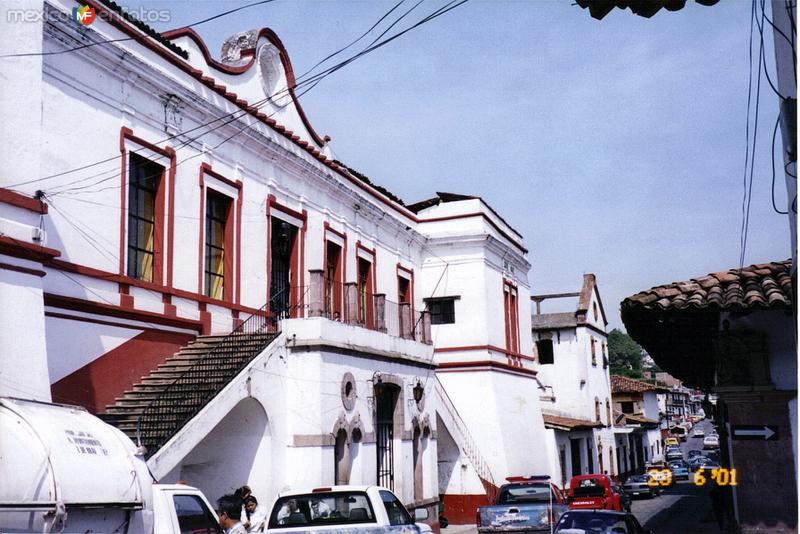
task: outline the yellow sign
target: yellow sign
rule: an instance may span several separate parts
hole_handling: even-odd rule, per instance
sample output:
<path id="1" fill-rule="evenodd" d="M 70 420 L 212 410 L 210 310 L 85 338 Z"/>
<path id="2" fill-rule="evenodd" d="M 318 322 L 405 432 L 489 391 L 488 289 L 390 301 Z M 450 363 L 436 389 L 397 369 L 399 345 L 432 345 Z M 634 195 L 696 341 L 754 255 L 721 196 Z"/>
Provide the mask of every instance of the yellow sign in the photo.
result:
<path id="1" fill-rule="evenodd" d="M 710 470 L 710 478 L 720 486 L 734 486 L 738 485 L 737 480 L 737 474 L 736 469 L 718 468 L 714 468 Z M 707 470 L 700 468 L 695 473 L 693 479 L 694 484 L 698 486 L 704 486 L 708 481 L 706 473 Z"/>

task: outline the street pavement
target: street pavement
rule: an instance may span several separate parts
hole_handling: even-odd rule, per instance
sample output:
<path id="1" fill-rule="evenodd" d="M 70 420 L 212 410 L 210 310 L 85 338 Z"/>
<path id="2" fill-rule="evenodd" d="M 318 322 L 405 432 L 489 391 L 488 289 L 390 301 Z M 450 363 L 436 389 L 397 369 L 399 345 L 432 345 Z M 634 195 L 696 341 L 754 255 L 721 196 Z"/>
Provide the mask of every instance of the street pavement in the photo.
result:
<path id="1" fill-rule="evenodd" d="M 664 490 L 660 496 L 652 499 L 641 499 L 633 501 L 631 510 L 645 529 L 651 529 L 657 534 L 720 534 L 721 532 L 714 518 L 708 486 L 698 487 L 692 481 L 692 472 L 689 481 L 676 481 L 673 486 Z M 703 450 L 703 438 L 690 437 L 696 428 L 702 428 L 707 435 L 713 427 L 709 421 L 704 420 L 696 425 L 686 442 L 681 443 L 684 459 L 688 459 L 688 451 L 694 449 Z M 442 534 L 478 534 L 475 525 L 452 525 L 442 530 Z"/>

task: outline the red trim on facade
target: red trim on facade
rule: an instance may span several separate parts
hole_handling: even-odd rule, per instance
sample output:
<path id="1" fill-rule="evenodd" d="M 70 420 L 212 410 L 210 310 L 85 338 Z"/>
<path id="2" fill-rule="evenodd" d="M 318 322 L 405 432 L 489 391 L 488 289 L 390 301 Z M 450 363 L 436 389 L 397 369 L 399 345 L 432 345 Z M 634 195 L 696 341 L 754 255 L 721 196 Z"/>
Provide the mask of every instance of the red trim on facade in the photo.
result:
<path id="1" fill-rule="evenodd" d="M 448 216 L 434 217 L 422 219 L 416 219 L 416 222 L 422 223 L 446 221 L 475 217 L 482 217 L 499 233 L 514 245 L 525 253 L 528 253 L 528 248 L 516 243 L 517 239 L 511 236 L 496 223 L 484 212 L 473 212 L 471 213 L 450 215 Z"/>
<path id="2" fill-rule="evenodd" d="M 5 188 L 0 187 L 0 203 L 6 204 L 21 208 L 39 214 L 48 214 L 48 205 L 40 200 L 35 199 Z"/>
<path id="3" fill-rule="evenodd" d="M 445 494 L 441 497 L 444 504 L 444 510 L 443 514 L 451 525 L 475 525 L 476 513 L 479 507 L 491 505 L 488 496 L 485 494 L 462 495 L 458 494 Z"/>
<path id="4" fill-rule="evenodd" d="M 5 263 L 0 263 L 0 270 L 8 270 L 40 277 L 46 276 L 46 272 L 40 270 L 32 269 L 16 265 Z"/>
<path id="5" fill-rule="evenodd" d="M 358 287 L 359 277 L 359 258 L 358 251 L 363 250 L 372 256 L 367 281 L 366 294 L 367 292 L 367 309 L 365 315 L 367 328 L 372 328 L 374 324 L 374 305 L 371 297 L 377 293 L 377 280 L 376 278 L 377 264 L 376 248 L 370 249 L 363 245 L 360 240 L 356 240 L 356 287 Z M 359 296 L 358 302 L 361 307 L 361 300 Z"/>
<path id="6" fill-rule="evenodd" d="M 120 306 L 124 308 L 130 309 L 134 309 L 134 297 L 130 295 L 130 288 L 129 284 L 119 283 L 118 285 L 118 289 L 120 296 Z"/>
<path id="7" fill-rule="evenodd" d="M 468 351 L 473 351 L 484 350 L 498 352 L 515 359 L 532 361 L 536 361 L 534 357 L 516 352 L 512 352 L 506 349 L 492 345 L 476 345 L 474 346 L 467 346 L 447 347 L 435 348 L 433 352 L 438 353 L 459 352 Z"/>
<path id="8" fill-rule="evenodd" d="M 509 351 L 513 353 L 518 353 L 520 340 L 519 333 L 518 298 L 518 289 L 516 284 L 504 277 L 503 280 L 503 294 L 505 327 L 505 334 L 506 346 Z"/>
<path id="9" fill-rule="evenodd" d="M 524 368 L 489 360 L 482 360 L 479 361 L 442 362 L 437 365 L 436 372 L 475 372 L 488 370 L 535 377 L 538 373 L 531 369 Z"/>
<path id="10" fill-rule="evenodd" d="M 398 302 L 400 302 L 400 288 L 399 286 L 401 277 L 399 272 L 403 271 L 408 274 L 409 286 L 409 293 L 407 297 L 411 310 L 411 320 L 414 321 L 415 302 L 414 295 L 414 272 L 413 268 L 408 268 L 403 266 L 397 261 L 396 268 L 396 272 L 398 280 Z"/>
<path id="11" fill-rule="evenodd" d="M 291 140 L 293 134 L 284 127 L 279 125 L 256 107 L 245 102 L 240 103 L 235 94 L 228 92 L 224 85 L 215 83 L 213 79 L 203 75 L 202 71 L 196 69 L 146 36 L 142 34 L 94 0 L 86 0 L 91 6 L 105 14 L 107 19 L 111 24 L 130 36 L 137 42 L 209 87 L 278 133 Z M 391 200 L 375 189 L 354 176 L 312 147 L 305 147 L 300 143 L 293 141 L 315 159 L 396 212 L 414 222 L 418 222 L 417 217 L 404 207 Z M 298 113 L 304 115 L 302 108 L 298 107 Z M 165 35 L 172 34 L 168 31 Z"/>
<path id="12" fill-rule="evenodd" d="M 275 195 L 270 194 L 268 197 L 268 202 L 271 207 L 275 209 L 293 217 L 301 220 L 305 222 L 307 218 L 307 211 L 305 210 L 299 212 L 287 206 L 282 204 L 277 201 Z"/>
<path id="13" fill-rule="evenodd" d="M 0 235 L 0 254 L 11 256 L 34 261 L 45 261 L 62 255 L 58 250 L 22 241 L 9 236 L 4 236 Z"/>
<path id="14" fill-rule="evenodd" d="M 267 303 L 272 297 L 270 289 L 271 283 L 271 244 L 272 210 L 274 209 L 302 221 L 302 225 L 297 229 L 296 240 L 290 263 L 291 279 L 299 282 L 290 288 L 290 305 L 293 309 L 291 317 L 297 317 L 302 309 L 304 298 L 304 275 L 305 237 L 307 226 L 307 209 L 299 212 L 278 202 L 274 194 L 269 194 L 267 198 L 267 259 Z"/>
<path id="15" fill-rule="evenodd" d="M 325 146 L 325 140 L 317 134 L 307 117 L 295 93 L 296 82 L 289 56 L 283 44 L 275 33 L 270 28 L 261 28 L 256 38 L 256 42 L 263 36 L 278 49 L 280 59 L 286 73 L 288 90 L 302 121 L 315 143 L 320 147 Z M 185 27 L 166 32 L 162 34 L 165 38 L 172 40 L 183 36 L 191 38 L 200 49 L 208 65 L 226 74 L 238 75 L 247 71 L 255 64 L 255 50 L 246 50 L 241 53 L 251 58 L 246 64 L 234 67 L 226 65 L 217 61 L 212 58 L 202 38 L 192 29 Z"/>
<path id="16" fill-rule="evenodd" d="M 126 390 L 130 388 L 161 363 L 178 351 L 196 336 L 190 334 L 149 330 L 145 330 L 124 343 L 56 382 L 51 387 L 54 402 L 63 402 L 82 405 L 94 414 L 102 411 Z"/>
<path id="17" fill-rule="evenodd" d="M 176 154 L 175 150 L 170 147 L 162 148 L 140 137 L 134 135 L 133 130 L 127 127 L 122 127 L 120 131 L 121 170 L 120 213 L 120 236 L 119 275 L 125 275 L 126 271 L 125 260 L 127 253 L 127 237 L 126 233 L 127 213 L 127 155 L 126 140 L 137 144 L 170 159 L 168 167 L 161 165 L 166 169 L 157 188 L 155 203 L 155 233 L 153 278 L 155 284 L 160 285 L 165 282 L 166 287 L 172 287 L 174 228 L 174 221 Z M 169 182 L 163 183 L 165 179 Z"/>
<path id="18" fill-rule="evenodd" d="M 223 289 L 223 301 L 230 303 L 239 303 L 241 291 L 241 215 L 243 196 L 243 184 L 241 180 L 234 181 L 227 178 L 212 169 L 211 165 L 205 162 L 200 165 L 199 178 L 200 194 L 199 237 L 198 293 L 205 295 L 204 274 L 205 248 L 205 203 L 208 192 L 205 179 L 205 173 L 221 182 L 237 190 L 236 199 L 232 198 L 224 192 L 214 188 L 215 193 L 231 198 L 231 201 L 225 227 L 225 257 Z M 232 224 L 232 215 L 235 220 Z"/>
<path id="19" fill-rule="evenodd" d="M 46 266 L 98 279 L 127 284 L 127 285 L 161 293 L 169 294 L 171 296 L 219 306 L 224 308 L 233 309 L 249 314 L 259 313 L 258 309 L 210 298 L 204 295 L 175 288 L 171 288 L 116 274 L 85 266 L 75 264 L 61 260 L 52 259 L 44 262 Z"/>
<path id="20" fill-rule="evenodd" d="M 333 314 L 339 313 L 340 318 L 343 314 L 344 290 L 346 278 L 347 254 L 347 233 L 334 230 L 326 220 L 323 224 L 323 281 L 325 285 L 334 282 L 332 310 L 328 310 Z M 340 248 L 339 255 L 339 261 L 336 267 L 333 281 L 327 279 L 328 253 L 328 247 L 329 243 Z M 334 235 L 339 237 L 343 242 L 341 246 L 331 241 L 328 241 L 326 232 L 330 232 Z"/>
<path id="21" fill-rule="evenodd" d="M 58 308 L 110 316 L 153 324 L 195 330 L 200 330 L 201 326 L 199 321 L 181 318 L 168 317 L 159 313 L 137 310 L 131 310 L 115 305 L 48 293 L 44 293 L 44 305 Z"/>

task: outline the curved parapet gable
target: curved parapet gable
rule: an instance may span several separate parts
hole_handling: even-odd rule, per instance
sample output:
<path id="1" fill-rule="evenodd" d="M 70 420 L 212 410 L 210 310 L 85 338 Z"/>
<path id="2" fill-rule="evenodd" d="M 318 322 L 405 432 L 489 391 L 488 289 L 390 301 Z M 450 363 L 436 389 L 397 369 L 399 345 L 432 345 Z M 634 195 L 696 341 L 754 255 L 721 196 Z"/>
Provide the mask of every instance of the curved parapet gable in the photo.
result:
<path id="1" fill-rule="evenodd" d="M 182 48 L 188 51 L 191 66 L 213 76 L 246 101 L 258 106 L 260 110 L 322 149 L 330 139 L 328 136 L 322 137 L 315 131 L 302 108 L 295 92 L 296 80 L 288 53 L 278 36 L 269 28 L 242 32 L 228 38 L 223 45 L 221 61 L 213 58 L 203 40 L 196 31 L 188 27 L 163 32 L 163 36 Z"/>

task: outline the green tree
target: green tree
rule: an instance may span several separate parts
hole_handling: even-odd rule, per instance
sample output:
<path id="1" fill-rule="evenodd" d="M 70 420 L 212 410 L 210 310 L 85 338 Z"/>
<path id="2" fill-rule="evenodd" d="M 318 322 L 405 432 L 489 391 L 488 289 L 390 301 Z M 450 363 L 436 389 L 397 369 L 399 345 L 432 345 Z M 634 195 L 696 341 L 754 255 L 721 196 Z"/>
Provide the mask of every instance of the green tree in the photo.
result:
<path id="1" fill-rule="evenodd" d="M 635 378 L 643 378 L 642 369 L 642 348 L 627 334 L 615 328 L 608 334 L 608 349 L 610 369 L 612 374 L 620 375 Z"/>

